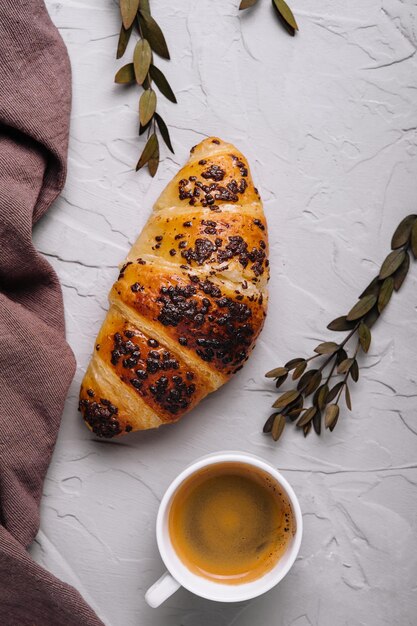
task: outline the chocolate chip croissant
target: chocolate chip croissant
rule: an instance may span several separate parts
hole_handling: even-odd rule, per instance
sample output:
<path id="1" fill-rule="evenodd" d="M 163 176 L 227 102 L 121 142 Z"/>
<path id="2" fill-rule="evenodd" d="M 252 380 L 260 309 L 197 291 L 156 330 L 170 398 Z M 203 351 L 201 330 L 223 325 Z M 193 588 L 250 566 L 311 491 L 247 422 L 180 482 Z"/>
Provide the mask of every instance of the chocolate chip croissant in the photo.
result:
<path id="1" fill-rule="evenodd" d="M 263 326 L 267 305 L 268 253 L 267 228 L 259 194 L 253 183 L 246 159 L 235 147 L 216 138 L 208 138 L 193 148 L 188 162 L 162 192 L 145 227 L 130 251 L 109 294 L 110 309 L 98 334 L 94 352 L 81 385 L 79 408 L 88 427 L 99 437 L 111 437 L 132 431 L 151 428 L 176 421 L 199 403 L 202 398 L 225 383 L 246 361 Z"/>

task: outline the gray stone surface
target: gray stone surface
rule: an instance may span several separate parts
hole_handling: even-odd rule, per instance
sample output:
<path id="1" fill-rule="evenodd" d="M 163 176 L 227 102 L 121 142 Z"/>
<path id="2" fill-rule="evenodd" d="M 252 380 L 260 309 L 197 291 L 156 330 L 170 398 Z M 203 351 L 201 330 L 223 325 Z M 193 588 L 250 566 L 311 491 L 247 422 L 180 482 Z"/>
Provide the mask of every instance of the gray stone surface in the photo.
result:
<path id="1" fill-rule="evenodd" d="M 48 0 L 48 7 L 69 48 L 73 69 L 73 108 L 68 180 L 63 195 L 36 229 L 35 242 L 56 268 L 64 288 L 68 339 L 77 357 L 78 370 L 68 397 L 56 450 L 45 485 L 41 530 L 32 551 L 37 560 L 76 587 L 96 609 L 107 626 L 368 626 L 415 626 L 417 569 L 416 360 L 417 338 L 416 267 L 374 331 L 372 346 L 353 394 L 353 413 L 345 411 L 333 435 L 303 437 L 290 428 L 277 446 L 259 432 L 275 395 L 262 373 L 293 356 L 308 354 L 320 338 L 333 338 L 324 330 L 327 322 L 347 310 L 376 271 L 387 250 L 392 231 L 402 216 L 417 209 L 417 5 L 415 0 L 291 0 L 302 31 L 293 39 L 277 26 L 269 1 L 263 0 L 252 14 L 237 14 L 238 0 L 152 0 L 151 4 L 171 46 L 172 62 L 158 61 L 179 97 L 177 107 L 160 98 L 160 111 L 170 125 L 176 154 L 166 152 L 156 179 L 131 171 L 141 149 L 137 136 L 137 90 L 113 86 L 113 75 L 122 63 L 114 61 L 119 21 L 116 3 L 110 0 Z M 159 192 L 186 159 L 191 146 L 211 133 L 233 142 L 247 155 L 262 196 L 270 228 L 272 274 L 269 317 L 255 351 L 246 367 L 225 387 L 210 397 L 179 424 L 156 432 L 135 434 L 111 443 L 95 442 L 76 411 L 78 390 L 97 331 L 107 309 L 106 297 L 120 262 L 141 229 Z M 158 501 L 174 475 L 197 456 L 221 449 L 243 449 L 260 455 L 280 468 L 299 494 L 306 529 L 300 555 L 291 573 L 275 590 L 251 602 L 234 605 L 217 605 L 180 590 L 158 611 L 145 607 L 143 592 L 164 570 L 155 544 L 154 527 Z"/>

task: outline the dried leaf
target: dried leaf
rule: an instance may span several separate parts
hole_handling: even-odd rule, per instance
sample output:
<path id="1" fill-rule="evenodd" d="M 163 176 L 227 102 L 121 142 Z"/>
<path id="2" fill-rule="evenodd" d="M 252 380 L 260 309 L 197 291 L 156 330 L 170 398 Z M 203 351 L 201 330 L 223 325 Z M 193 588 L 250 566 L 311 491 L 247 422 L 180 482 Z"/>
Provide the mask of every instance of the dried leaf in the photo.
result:
<path id="1" fill-rule="evenodd" d="M 170 57 L 166 41 L 161 29 L 153 17 L 147 11 L 143 11 L 141 6 L 140 11 L 140 22 L 143 34 L 143 35 L 149 42 L 153 51 L 160 56 L 168 60 Z"/>
<path id="2" fill-rule="evenodd" d="M 317 411 L 313 418 L 313 426 L 315 431 L 317 435 L 320 435 L 321 431 L 321 412 L 319 411 Z"/>
<path id="3" fill-rule="evenodd" d="M 417 260 L 417 220 L 412 227 L 411 238 L 411 248 L 414 256 Z"/>
<path id="4" fill-rule="evenodd" d="M 307 362 L 305 361 L 301 363 L 294 369 L 292 379 L 295 380 L 299 378 L 303 373 L 305 370 L 307 366 Z"/>
<path id="5" fill-rule="evenodd" d="M 348 357 L 347 352 L 342 348 L 339 350 L 338 351 L 336 357 L 336 362 L 338 366 L 343 360 L 344 360 Z"/>
<path id="6" fill-rule="evenodd" d="M 371 282 L 360 295 L 359 298 L 360 299 L 368 295 L 374 295 L 378 296 L 381 284 L 379 277 L 375 277 Z"/>
<path id="7" fill-rule="evenodd" d="M 345 400 L 347 408 L 351 411 L 352 409 L 350 393 L 347 385 L 346 384 L 345 391 Z"/>
<path id="8" fill-rule="evenodd" d="M 367 315 L 364 319 L 364 321 L 368 327 L 368 328 L 372 328 L 375 322 L 376 322 L 380 315 L 378 310 L 375 306 Z"/>
<path id="9" fill-rule="evenodd" d="M 274 412 L 276 413 L 271 414 L 265 423 L 263 428 L 263 432 L 266 433 L 270 433 L 272 429 L 273 422 L 276 415 L 278 415 L 278 413 Z"/>
<path id="10" fill-rule="evenodd" d="M 289 32 L 293 37 L 298 28 L 298 26 L 294 16 L 291 10 L 284 0 L 272 0 L 272 3 L 278 14 L 281 19 Z"/>
<path id="11" fill-rule="evenodd" d="M 158 145 L 157 137 L 154 132 L 149 137 L 139 160 L 136 167 L 136 172 L 140 169 L 147 163 L 154 153 L 155 149 Z"/>
<path id="12" fill-rule="evenodd" d="M 394 286 L 395 292 L 399 290 L 407 275 L 410 265 L 410 256 L 407 251 L 403 262 L 396 272 L 395 272 L 393 276 L 394 280 Z"/>
<path id="13" fill-rule="evenodd" d="M 151 63 L 149 72 L 152 79 L 155 83 L 158 88 L 165 97 L 173 103 L 178 103 L 175 96 L 165 76 L 161 70 Z"/>
<path id="14" fill-rule="evenodd" d="M 141 39 L 136 44 L 133 56 L 133 61 L 136 80 L 139 85 L 142 85 L 147 76 L 150 66 L 152 58 L 152 54 L 151 49 L 149 43 L 146 39 Z"/>
<path id="15" fill-rule="evenodd" d="M 301 358 L 294 358 L 285 364 L 285 369 L 286 367 L 288 371 L 290 371 L 295 368 L 298 364 L 305 361 L 305 359 Z"/>
<path id="16" fill-rule="evenodd" d="M 265 377 L 270 378 L 277 378 L 283 376 L 288 373 L 288 372 L 287 368 L 283 367 L 278 367 L 268 371 L 265 375 Z"/>
<path id="17" fill-rule="evenodd" d="M 277 379 L 275 385 L 277 389 L 284 383 L 288 376 L 288 374 L 285 374 Z"/>
<path id="18" fill-rule="evenodd" d="M 135 76 L 134 67 L 133 63 L 128 63 L 119 69 L 115 76 L 114 82 L 118 84 L 131 84 L 135 82 Z"/>
<path id="19" fill-rule="evenodd" d="M 322 379 L 322 373 L 318 370 L 316 370 L 314 374 L 311 378 L 307 384 L 303 389 L 303 393 L 305 397 L 306 397 L 315 391 L 320 384 L 320 383 Z"/>
<path id="20" fill-rule="evenodd" d="M 354 360 L 353 358 L 347 358 L 340 363 L 337 368 L 337 372 L 340 374 L 343 374 L 347 372 L 353 364 Z"/>
<path id="21" fill-rule="evenodd" d="M 350 330 L 355 326 L 354 322 L 351 322 L 347 320 L 346 316 L 342 316 L 335 319 L 327 325 L 327 328 L 332 331 L 346 331 Z"/>
<path id="22" fill-rule="evenodd" d="M 336 352 L 339 348 L 339 344 L 338 344 L 334 342 L 324 342 L 320 344 L 313 351 L 321 355 L 332 354 Z"/>
<path id="23" fill-rule="evenodd" d="M 117 59 L 121 58 L 124 54 L 130 39 L 131 34 L 133 29 L 133 24 L 127 29 L 124 28 L 123 23 L 121 26 L 118 43 L 116 57 Z"/>
<path id="24" fill-rule="evenodd" d="M 144 126 L 150 121 L 153 116 L 155 112 L 156 106 L 157 101 L 156 94 L 152 89 L 148 89 L 142 93 L 139 104 L 139 113 L 140 123 Z"/>
<path id="25" fill-rule="evenodd" d="M 392 275 L 400 266 L 404 260 L 406 254 L 404 250 L 393 250 L 386 258 L 383 263 L 378 277 L 382 280 Z"/>
<path id="26" fill-rule="evenodd" d="M 311 421 L 310 422 L 306 424 L 303 428 L 303 433 L 305 438 L 307 436 L 311 429 L 312 424 Z"/>
<path id="27" fill-rule="evenodd" d="M 259 0 L 241 0 L 241 2 L 239 6 L 239 10 L 243 10 L 251 7 L 255 5 L 258 1 Z"/>
<path id="28" fill-rule="evenodd" d="M 284 429 L 286 422 L 284 415 L 278 414 L 275 418 L 273 423 L 271 432 L 273 440 L 276 441 L 280 438 Z"/>
<path id="29" fill-rule="evenodd" d="M 296 425 L 300 428 L 304 426 L 313 419 L 314 415 L 318 412 L 316 407 L 310 407 L 310 408 L 306 410 L 300 419 L 298 420 Z"/>
<path id="30" fill-rule="evenodd" d="M 287 406 L 293 402 L 298 398 L 300 394 L 297 390 L 292 390 L 284 393 L 274 402 L 273 407 L 276 408 L 283 408 Z"/>
<path id="31" fill-rule="evenodd" d="M 370 294 L 358 300 L 358 302 L 352 307 L 347 316 L 347 320 L 351 321 L 359 319 L 369 312 L 372 307 L 374 306 L 377 301 L 376 295 Z"/>
<path id="32" fill-rule="evenodd" d="M 318 370 L 317 369 L 313 369 L 304 373 L 300 379 L 297 385 L 297 389 L 301 392 Z"/>
<path id="33" fill-rule="evenodd" d="M 140 123 L 139 126 L 139 136 L 140 136 L 146 132 L 146 131 L 150 126 L 152 122 L 152 120 L 151 120 L 144 126 L 143 127 Z"/>
<path id="34" fill-rule="evenodd" d="M 338 419 L 339 413 L 339 408 L 337 404 L 331 404 L 327 406 L 325 414 L 325 427 L 330 429 L 332 431 L 336 424 Z"/>
<path id="35" fill-rule="evenodd" d="M 151 176 L 152 177 L 154 177 L 157 171 L 159 164 L 159 143 L 157 138 L 156 145 L 154 151 L 148 161 L 148 169 Z"/>
<path id="36" fill-rule="evenodd" d="M 359 367 L 357 362 L 356 359 L 355 359 L 350 369 L 350 374 L 354 382 L 357 382 L 359 378 Z"/>
<path id="37" fill-rule="evenodd" d="M 120 8 L 123 24 L 123 25 L 126 30 L 130 28 L 134 20 L 139 7 L 139 0 L 120 0 Z"/>
<path id="38" fill-rule="evenodd" d="M 367 353 L 369 349 L 371 341 L 371 333 L 368 327 L 364 321 L 361 321 L 360 325 L 359 326 L 358 332 L 360 344 L 364 352 Z"/>
<path id="39" fill-rule="evenodd" d="M 392 295 L 394 288 L 394 280 L 392 276 L 385 279 L 382 285 L 378 300 L 378 311 L 381 313 L 388 303 Z"/>
<path id="40" fill-rule="evenodd" d="M 174 153 L 168 129 L 164 121 L 161 116 L 157 113 L 155 113 L 155 117 L 159 130 L 164 141 L 167 146 L 172 153 Z"/>
<path id="41" fill-rule="evenodd" d="M 328 403 L 332 402 L 336 397 L 344 385 L 344 381 L 340 381 L 330 390 L 327 396 L 326 401 Z"/>
<path id="42" fill-rule="evenodd" d="M 391 247 L 393 250 L 399 248 L 406 245 L 409 241 L 411 233 L 412 228 L 414 224 L 417 219 L 417 215 L 411 214 L 404 218 L 400 223 L 396 229 L 393 235 L 391 242 Z"/>
<path id="43" fill-rule="evenodd" d="M 324 409 L 325 406 L 327 402 L 327 398 L 329 393 L 329 388 L 327 384 L 323 385 L 317 389 L 316 394 L 316 399 L 315 403 L 320 410 Z"/>

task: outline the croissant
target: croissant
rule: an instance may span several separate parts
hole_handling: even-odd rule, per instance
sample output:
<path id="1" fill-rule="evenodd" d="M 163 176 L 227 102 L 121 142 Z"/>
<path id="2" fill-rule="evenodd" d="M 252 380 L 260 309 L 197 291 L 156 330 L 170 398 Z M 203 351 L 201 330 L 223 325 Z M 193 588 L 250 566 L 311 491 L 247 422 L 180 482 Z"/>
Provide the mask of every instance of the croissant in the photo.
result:
<path id="1" fill-rule="evenodd" d="M 189 161 L 166 187 L 155 204 L 151 216 L 129 253 L 109 294 L 110 309 L 98 334 L 94 351 L 81 386 L 79 408 L 88 427 L 99 437 L 110 437 L 174 422 L 197 405 L 201 399 L 224 384 L 246 361 L 263 326 L 267 305 L 268 255 L 267 227 L 259 194 L 253 183 L 246 159 L 235 147 L 216 138 L 209 138 L 192 148 Z"/>

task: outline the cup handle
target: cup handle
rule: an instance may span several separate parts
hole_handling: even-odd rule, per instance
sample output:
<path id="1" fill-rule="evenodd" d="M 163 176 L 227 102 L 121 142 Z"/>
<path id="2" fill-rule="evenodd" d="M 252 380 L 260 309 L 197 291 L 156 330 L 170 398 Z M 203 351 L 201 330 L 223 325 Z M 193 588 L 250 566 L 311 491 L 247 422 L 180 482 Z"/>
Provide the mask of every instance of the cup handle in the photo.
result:
<path id="1" fill-rule="evenodd" d="M 181 587 L 177 580 L 173 578 L 169 572 L 165 572 L 145 593 L 145 600 L 150 607 L 156 608 L 160 605 Z"/>

